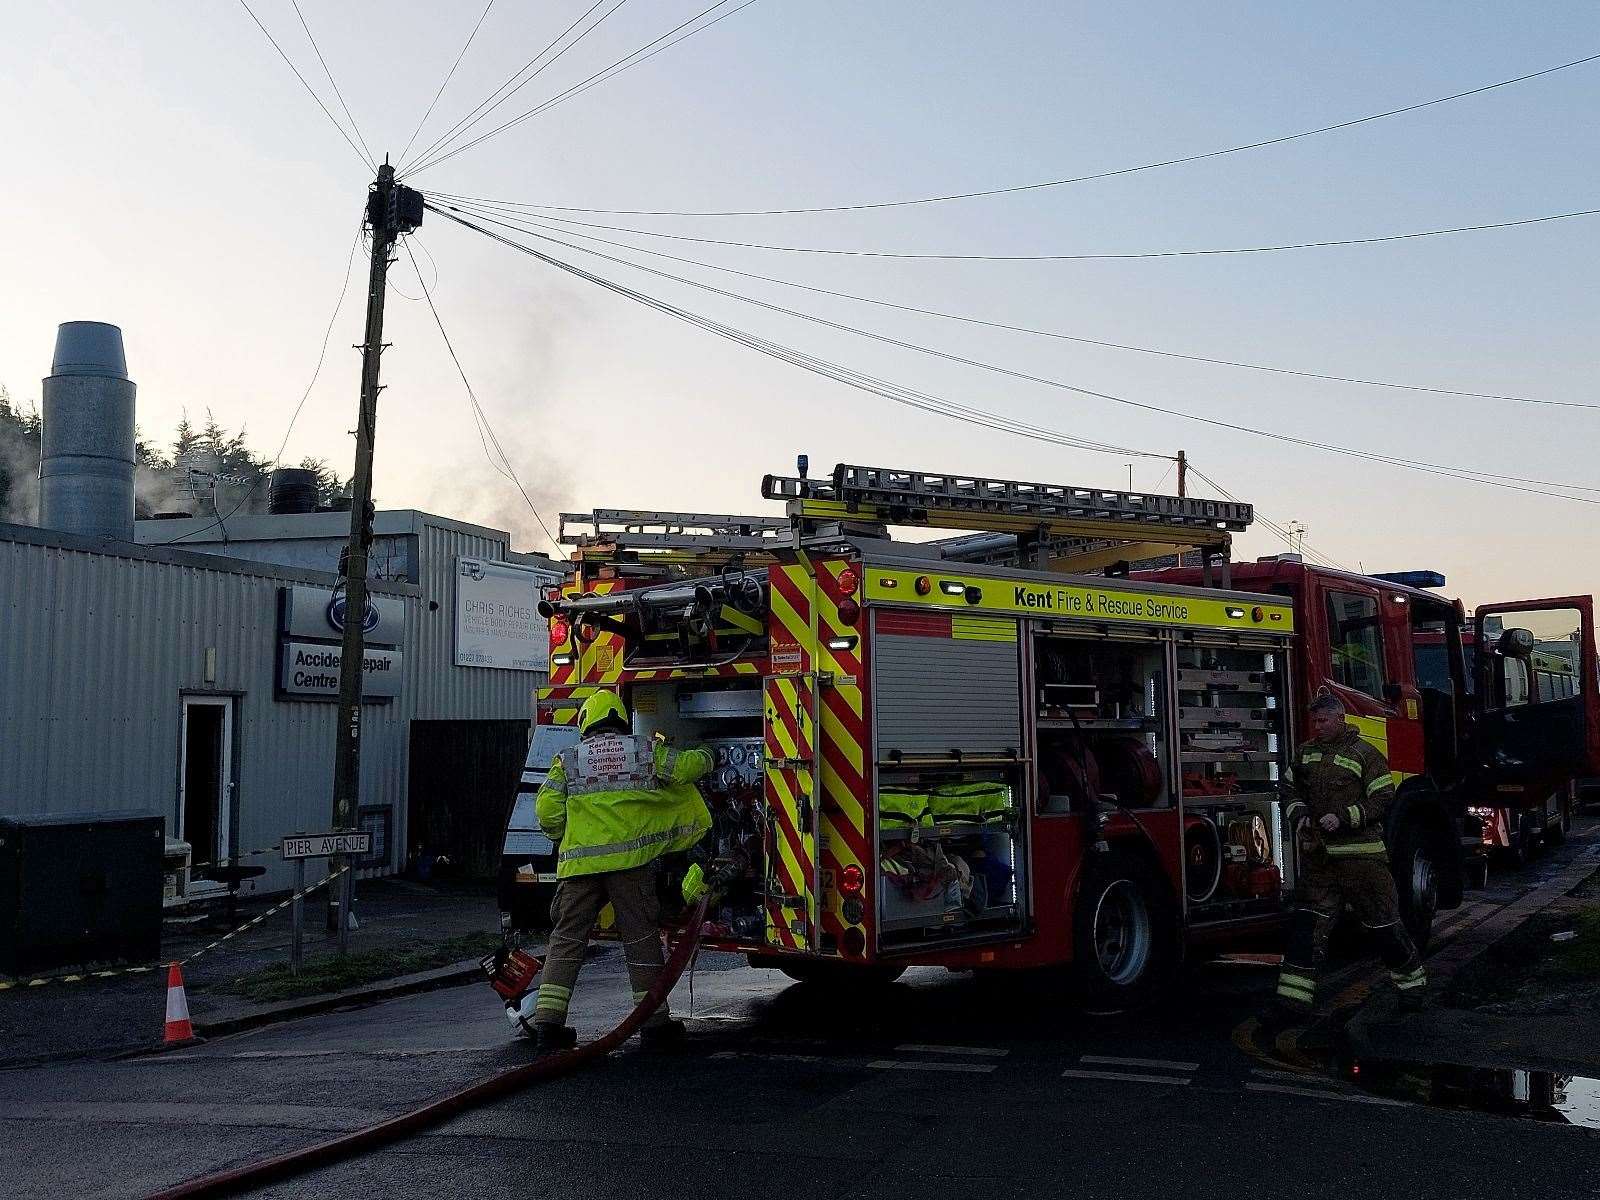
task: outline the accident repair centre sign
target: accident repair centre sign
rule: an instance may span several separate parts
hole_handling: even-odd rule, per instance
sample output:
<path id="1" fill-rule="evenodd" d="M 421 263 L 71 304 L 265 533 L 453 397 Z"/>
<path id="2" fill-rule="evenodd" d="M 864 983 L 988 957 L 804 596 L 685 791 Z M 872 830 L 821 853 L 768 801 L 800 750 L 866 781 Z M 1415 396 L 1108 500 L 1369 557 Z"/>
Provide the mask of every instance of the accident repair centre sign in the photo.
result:
<path id="1" fill-rule="evenodd" d="M 548 670 L 548 623 L 536 611 L 543 587 L 560 581 L 554 573 L 508 563 L 463 556 L 456 558 L 455 663 L 459 666 L 535 671 Z"/>
<path id="2" fill-rule="evenodd" d="M 276 697 L 280 700 L 330 701 L 338 699 L 343 630 L 348 615 L 343 588 L 331 589 L 296 584 L 279 589 L 279 631 Z M 404 607 L 399 597 L 369 594 L 363 615 L 362 700 L 367 703 L 389 702 L 400 694 L 402 680 Z"/>

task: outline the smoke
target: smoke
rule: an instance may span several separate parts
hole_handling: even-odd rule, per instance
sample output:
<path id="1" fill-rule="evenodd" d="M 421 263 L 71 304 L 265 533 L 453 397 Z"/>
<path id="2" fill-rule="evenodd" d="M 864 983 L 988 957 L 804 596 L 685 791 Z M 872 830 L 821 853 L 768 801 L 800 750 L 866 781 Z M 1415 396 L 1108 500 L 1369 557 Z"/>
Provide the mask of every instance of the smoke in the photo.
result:
<path id="1" fill-rule="evenodd" d="M 199 506 L 184 486 L 182 479 L 163 465 L 153 465 L 142 462 L 137 464 L 135 471 L 135 512 L 140 519 L 160 513 L 180 511 L 198 515 Z"/>
<path id="2" fill-rule="evenodd" d="M 0 422 L 0 478 L 0 495 L 4 502 L 0 506 L 0 519 L 14 523 L 30 525 L 37 524 L 39 492 L 38 476 L 40 464 L 40 449 L 38 441 L 9 421 Z"/>
<path id="3" fill-rule="evenodd" d="M 469 469 L 454 476 L 450 482 L 432 486 L 428 505 L 440 514 L 508 531 L 512 550 L 552 553 L 557 547 L 547 538 L 516 485 L 495 471 L 487 460 L 481 457 Z M 541 454 L 521 454 L 501 436 L 514 472 L 553 536 L 558 533 L 558 515 L 572 500 L 571 480 L 564 468 L 550 462 Z"/>

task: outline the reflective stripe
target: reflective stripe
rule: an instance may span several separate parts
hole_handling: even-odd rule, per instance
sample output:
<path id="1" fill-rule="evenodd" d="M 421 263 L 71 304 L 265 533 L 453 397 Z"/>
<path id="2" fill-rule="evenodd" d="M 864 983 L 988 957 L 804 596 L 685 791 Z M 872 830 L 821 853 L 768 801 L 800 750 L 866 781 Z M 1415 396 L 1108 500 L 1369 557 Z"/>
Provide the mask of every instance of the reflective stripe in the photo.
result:
<path id="1" fill-rule="evenodd" d="M 541 997 L 549 996 L 570 999 L 572 992 L 572 988 L 551 983 L 545 983 L 540 986 L 539 993 Z"/>
<path id="2" fill-rule="evenodd" d="M 1400 990 L 1412 990 L 1426 986 L 1426 978 L 1419 973 L 1416 977 L 1394 978 L 1395 987 Z"/>
<path id="3" fill-rule="evenodd" d="M 667 747 L 662 758 L 659 773 L 669 778 L 673 777 L 679 753 L 675 748 Z"/>
<path id="4" fill-rule="evenodd" d="M 1314 996 L 1314 988 L 1297 984 L 1284 980 L 1280 980 L 1277 986 L 1277 995 L 1304 1001 L 1310 1003 Z"/>
<path id="5" fill-rule="evenodd" d="M 1302 765 L 1313 764 L 1320 762 L 1324 756 L 1318 751 L 1308 751 L 1303 752 L 1300 760 Z"/>
<path id="6" fill-rule="evenodd" d="M 1366 793 L 1369 797 L 1382 790 L 1392 787 L 1392 779 L 1388 776 L 1378 776 L 1367 785 L 1366 789 Z"/>
<path id="7" fill-rule="evenodd" d="M 1359 805 L 1353 804 L 1347 807 L 1348 821 L 1352 829 L 1359 829 L 1363 821 L 1363 814 Z"/>
<path id="8" fill-rule="evenodd" d="M 1334 765 L 1341 767 L 1354 773 L 1359 777 L 1365 773 L 1364 765 L 1358 760 L 1337 754 L 1332 756 L 1332 761 Z"/>
<path id="9" fill-rule="evenodd" d="M 698 834 L 701 828 L 693 824 L 676 826 L 667 830 L 649 834 L 627 841 L 592 846 L 580 847 L 562 851 L 559 856 L 560 863 L 605 855 L 631 852 L 655 845 Z"/>
<path id="10" fill-rule="evenodd" d="M 1368 842 L 1336 844 L 1330 844 L 1326 846 L 1327 853 L 1331 856 L 1350 856 L 1375 855 L 1387 853 L 1385 844 L 1381 840 Z"/>

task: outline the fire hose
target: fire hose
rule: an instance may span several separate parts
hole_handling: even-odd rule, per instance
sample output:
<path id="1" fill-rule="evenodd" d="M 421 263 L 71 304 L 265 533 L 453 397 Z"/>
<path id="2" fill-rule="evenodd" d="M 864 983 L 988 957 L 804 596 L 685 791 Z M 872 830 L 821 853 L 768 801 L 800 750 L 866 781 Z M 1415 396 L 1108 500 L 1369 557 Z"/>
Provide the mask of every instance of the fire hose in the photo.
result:
<path id="1" fill-rule="evenodd" d="M 146 1200 L 174 1200 L 178 1198 L 225 1196 L 285 1178 L 409 1137 L 456 1115 L 510 1095 L 531 1084 L 559 1077 L 611 1052 L 635 1033 L 666 999 L 698 949 L 710 896 L 703 896 L 688 915 L 686 925 L 656 983 L 616 1027 L 595 1040 L 524 1065 L 503 1070 L 412 1110 L 320 1143 L 188 1181 L 150 1195 Z"/>

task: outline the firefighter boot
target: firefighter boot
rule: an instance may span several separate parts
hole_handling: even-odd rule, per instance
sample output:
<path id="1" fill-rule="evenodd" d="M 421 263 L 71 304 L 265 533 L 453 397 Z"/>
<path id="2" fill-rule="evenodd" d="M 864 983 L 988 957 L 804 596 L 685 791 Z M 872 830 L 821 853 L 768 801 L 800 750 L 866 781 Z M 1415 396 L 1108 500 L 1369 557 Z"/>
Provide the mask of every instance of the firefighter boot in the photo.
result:
<path id="1" fill-rule="evenodd" d="M 555 1023 L 539 1023 L 535 1025 L 537 1054 L 543 1055 L 572 1049 L 576 1045 L 577 1037 L 575 1028 Z"/>
<path id="2" fill-rule="evenodd" d="M 684 1023 L 677 1019 L 668 1019 L 644 1026 L 640 1031 L 641 1045 L 647 1050 L 661 1050 L 671 1048 L 681 1045 L 687 1035 Z"/>

